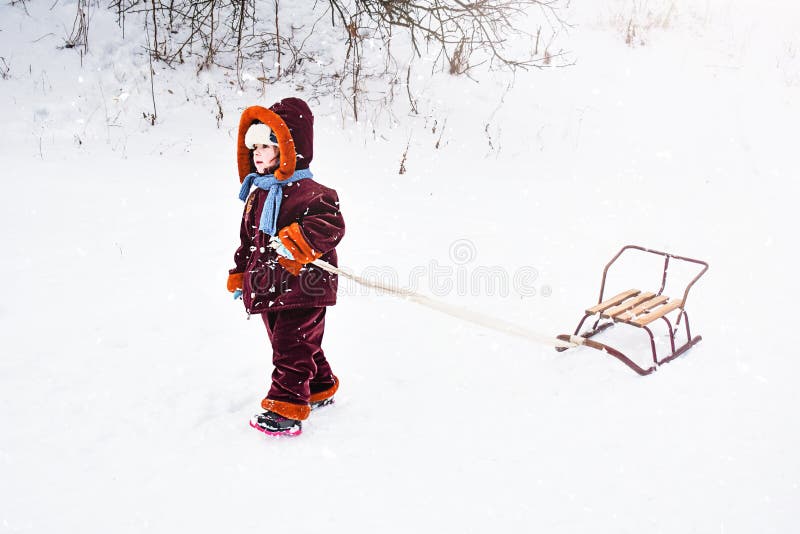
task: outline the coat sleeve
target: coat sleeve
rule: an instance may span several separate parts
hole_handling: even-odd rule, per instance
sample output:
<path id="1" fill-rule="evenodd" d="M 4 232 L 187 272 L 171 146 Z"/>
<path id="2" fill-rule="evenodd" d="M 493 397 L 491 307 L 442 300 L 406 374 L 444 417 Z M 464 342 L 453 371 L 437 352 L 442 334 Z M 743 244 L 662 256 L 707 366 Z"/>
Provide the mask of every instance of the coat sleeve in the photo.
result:
<path id="1" fill-rule="evenodd" d="M 235 268 L 229 270 L 229 274 L 233 274 L 244 273 L 252 252 L 254 246 L 253 237 L 251 234 L 253 225 L 253 215 L 252 205 L 255 201 L 255 192 L 248 199 L 245 206 L 240 227 L 240 245 L 237 249 L 234 255 Z"/>
<path id="2" fill-rule="evenodd" d="M 299 223 L 305 237 L 314 250 L 323 254 L 327 253 L 336 247 L 343 237 L 345 232 L 345 223 L 340 210 L 338 196 L 334 190 L 328 189 L 317 194 L 309 204 L 308 209 Z"/>

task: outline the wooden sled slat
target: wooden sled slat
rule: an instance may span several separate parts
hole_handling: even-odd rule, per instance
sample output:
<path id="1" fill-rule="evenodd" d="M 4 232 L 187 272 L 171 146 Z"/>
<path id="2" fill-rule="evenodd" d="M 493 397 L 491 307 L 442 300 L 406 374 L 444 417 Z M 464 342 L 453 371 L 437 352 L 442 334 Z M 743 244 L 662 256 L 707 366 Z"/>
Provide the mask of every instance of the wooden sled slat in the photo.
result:
<path id="1" fill-rule="evenodd" d="M 620 304 L 607 309 L 601 315 L 607 318 L 615 318 L 620 314 L 627 311 L 648 300 L 654 296 L 654 293 L 648 292 L 644 292 L 632 298 L 627 299 Z"/>
<path id="2" fill-rule="evenodd" d="M 638 295 L 640 291 L 636 289 L 630 289 L 600 303 L 586 310 L 586 314 L 591 315 L 601 312 L 624 301 L 632 296 Z"/>
<path id="3" fill-rule="evenodd" d="M 641 326 L 645 326 L 681 306 L 683 301 L 679 298 L 668 303 L 634 319 L 632 322 L 637 325 Z"/>
<path id="4" fill-rule="evenodd" d="M 651 298 L 616 318 L 622 321 L 628 321 L 639 315 L 652 309 L 668 301 L 669 297 L 662 295 Z"/>

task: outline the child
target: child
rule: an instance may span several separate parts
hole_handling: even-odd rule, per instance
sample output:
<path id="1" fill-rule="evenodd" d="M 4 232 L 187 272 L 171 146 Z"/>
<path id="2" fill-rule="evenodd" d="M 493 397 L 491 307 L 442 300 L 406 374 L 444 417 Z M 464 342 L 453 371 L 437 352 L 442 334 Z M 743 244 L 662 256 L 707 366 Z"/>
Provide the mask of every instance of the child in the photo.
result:
<path id="1" fill-rule="evenodd" d="M 241 244 L 234 256 L 236 267 L 229 272 L 228 289 L 237 297 L 241 294 L 248 314 L 260 314 L 272 345 L 274 370 L 271 387 L 261 406 L 266 411 L 253 417 L 250 426 L 270 435 L 298 435 L 312 409 L 332 402 L 339 383 L 326 359 L 321 346 L 324 331 L 326 307 L 336 304 L 337 276 L 311 264 L 317 258 L 337 266 L 336 246 L 344 235 L 344 225 L 336 192 L 314 181 L 309 168 L 313 155 L 313 115 L 305 102 L 297 98 L 286 98 L 268 109 L 258 106 L 248 107 L 241 116 L 238 135 L 237 158 L 241 187 L 240 198 L 246 202 L 240 230 Z M 252 184 L 257 187 L 250 195 Z"/>

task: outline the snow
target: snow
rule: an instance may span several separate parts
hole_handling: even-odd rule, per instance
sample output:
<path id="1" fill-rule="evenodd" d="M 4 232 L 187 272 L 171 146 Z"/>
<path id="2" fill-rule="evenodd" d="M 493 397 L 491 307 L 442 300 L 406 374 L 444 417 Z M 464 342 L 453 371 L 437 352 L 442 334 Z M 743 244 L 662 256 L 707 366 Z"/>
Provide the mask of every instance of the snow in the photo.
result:
<path id="1" fill-rule="evenodd" d="M 152 111 L 148 67 L 138 35 L 120 40 L 110 14 L 94 10 L 89 55 L 56 48 L 60 39 L 45 28 L 71 26 L 74 4 L 0 6 L 0 50 L 10 69 L 0 88 L 4 125 L 0 137 L 4 190 L 0 199 L 2 300 L 0 304 L 0 532 L 252 532 L 270 529 L 298 532 L 652 532 L 787 533 L 800 529 L 800 435 L 794 390 L 800 363 L 791 341 L 795 297 L 800 289 L 796 272 L 797 126 L 800 122 L 800 34 L 793 24 L 800 12 L 791 2 L 629 2 L 605 0 L 592 7 L 573 5 L 569 18 L 575 25 L 560 41 L 575 60 L 574 66 L 510 75 L 477 72 L 474 78 L 419 75 L 420 117 L 394 110 L 390 121 L 374 112 L 355 124 L 333 96 L 309 97 L 316 118 L 314 175 L 338 191 L 349 230 L 339 249 L 341 262 L 355 273 L 398 284 L 550 335 L 572 332 L 584 308 L 596 299 L 603 267 L 623 244 L 634 243 L 706 260 L 711 268 L 692 290 L 687 308 L 701 344 L 649 377 L 641 378 L 612 358 L 587 348 L 560 352 L 481 328 L 346 282 L 327 318 L 325 349 L 342 384 L 334 405 L 314 413 L 296 439 L 270 439 L 247 425 L 268 386 L 271 350 L 260 318 L 247 316 L 225 289 L 241 215 L 233 145 L 240 109 L 297 93 L 293 83 L 275 84 L 262 99 L 256 82 L 240 92 L 220 70 L 156 69 L 157 126 L 142 116 Z M 644 259 L 610 282 L 609 293 L 659 276 Z M 616 331 L 601 339 L 636 347 L 639 332 Z M 640 28 L 633 46 L 624 44 L 627 22 L 635 17 Z M 506 277 L 508 291 L 489 287 L 486 272 Z M 516 272 L 531 275 L 515 286 Z"/>

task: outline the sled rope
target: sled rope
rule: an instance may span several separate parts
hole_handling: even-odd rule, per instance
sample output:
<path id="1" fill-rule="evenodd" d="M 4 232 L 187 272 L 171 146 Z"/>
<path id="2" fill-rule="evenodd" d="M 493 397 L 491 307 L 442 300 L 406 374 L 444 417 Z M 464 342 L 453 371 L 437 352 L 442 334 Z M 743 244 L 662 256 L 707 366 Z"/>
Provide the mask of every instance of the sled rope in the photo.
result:
<path id="1" fill-rule="evenodd" d="M 494 317 L 480 313 L 434 299 L 426 295 L 406 289 L 397 288 L 361 277 L 334 266 L 327 262 L 317 259 L 311 263 L 328 272 L 348 279 L 367 287 L 383 291 L 468 322 L 499 332 L 512 335 L 540 343 L 560 348 L 569 348 L 584 344 L 585 339 L 579 336 L 570 336 L 570 341 L 563 341 L 554 337 L 543 335 L 513 323 Z"/>

